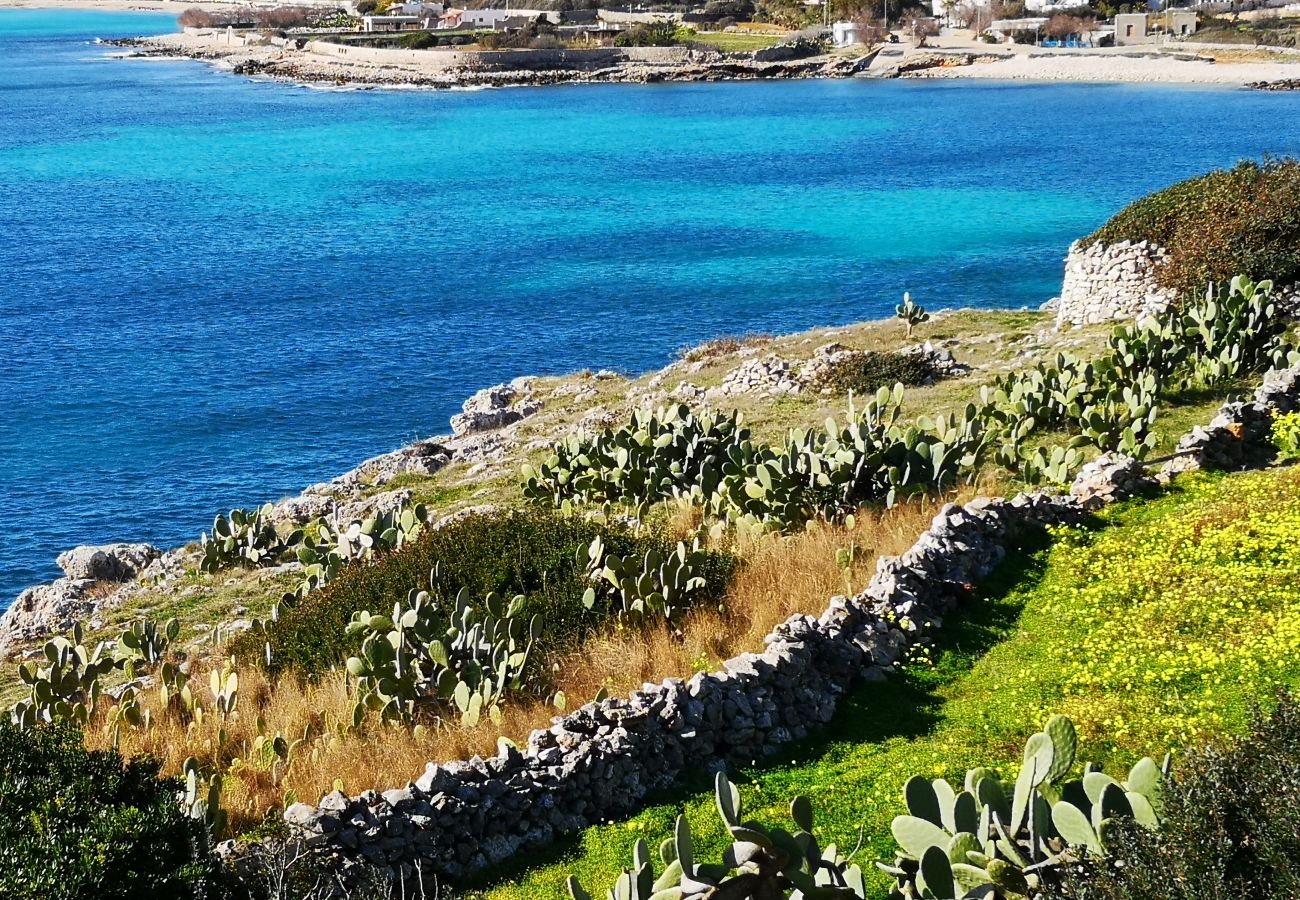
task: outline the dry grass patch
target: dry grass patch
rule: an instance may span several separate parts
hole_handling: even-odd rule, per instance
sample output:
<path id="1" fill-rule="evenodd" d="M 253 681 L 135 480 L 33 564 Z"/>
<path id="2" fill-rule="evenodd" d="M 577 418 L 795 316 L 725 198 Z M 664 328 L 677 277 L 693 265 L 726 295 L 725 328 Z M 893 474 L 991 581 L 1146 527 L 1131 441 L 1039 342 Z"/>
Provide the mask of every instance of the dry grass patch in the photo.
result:
<path id="1" fill-rule="evenodd" d="M 533 729 L 549 727 L 558 710 L 544 699 L 520 698 L 505 705 L 499 725 L 485 717 L 477 727 L 464 727 L 457 719 L 428 721 L 418 730 L 369 720 L 359 729 L 351 728 L 353 703 L 343 671 L 332 671 L 310 682 L 289 674 L 275 679 L 253 666 L 241 666 L 238 707 L 226 721 L 210 710 L 199 721 L 177 706 L 162 710 L 155 690 L 141 698 L 156 723 L 148 730 L 122 727 L 117 748 L 127 755 L 146 753 L 162 760 L 164 773 L 179 773 L 188 757 L 195 756 L 208 771 L 226 771 L 222 800 L 233 833 L 245 832 L 296 799 L 312 803 L 339 784 L 348 794 L 403 785 L 421 774 L 426 763 L 495 753 L 501 736 L 522 744 Z M 740 539 L 734 549 L 744 560 L 721 607 L 694 610 L 678 635 L 663 624 L 640 630 L 611 627 L 541 661 L 575 708 L 604 690 L 613 695 L 627 694 L 647 683 L 717 669 L 721 661 L 743 652 L 762 650 L 766 634 L 794 613 L 821 614 L 831 595 L 861 590 L 874 572 L 876 557 L 905 551 L 938 510 L 936 501 L 926 499 L 884 511 L 862 511 L 850 528 L 819 523 L 793 536 L 762 535 Z M 304 738 L 283 763 L 270 750 L 259 750 L 259 738 L 274 739 L 278 734 L 289 744 Z M 207 673 L 196 663 L 189 683 L 203 706 L 211 707 Z M 87 744 L 98 749 L 112 745 L 111 727 L 87 728 Z M 838 550 L 851 550 L 854 562 L 846 574 Z M 672 525 L 683 530 L 694 524 L 685 511 Z"/>

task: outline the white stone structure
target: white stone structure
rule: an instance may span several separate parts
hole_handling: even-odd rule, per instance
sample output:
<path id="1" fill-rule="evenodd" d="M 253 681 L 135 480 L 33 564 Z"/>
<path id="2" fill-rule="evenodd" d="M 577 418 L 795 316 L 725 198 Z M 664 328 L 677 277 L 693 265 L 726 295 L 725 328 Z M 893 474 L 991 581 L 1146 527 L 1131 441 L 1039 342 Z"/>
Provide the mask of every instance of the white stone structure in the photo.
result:
<path id="1" fill-rule="evenodd" d="M 1057 327 L 1067 324 L 1082 325 L 1137 318 L 1162 312 L 1177 300 L 1177 293 L 1156 283 L 1156 270 L 1167 261 L 1168 254 L 1163 248 L 1145 241 L 1136 242 L 1123 241 L 1110 246 L 1098 242 L 1085 247 L 1079 241 L 1072 244 L 1066 259 L 1065 274 L 1057 313 Z"/>

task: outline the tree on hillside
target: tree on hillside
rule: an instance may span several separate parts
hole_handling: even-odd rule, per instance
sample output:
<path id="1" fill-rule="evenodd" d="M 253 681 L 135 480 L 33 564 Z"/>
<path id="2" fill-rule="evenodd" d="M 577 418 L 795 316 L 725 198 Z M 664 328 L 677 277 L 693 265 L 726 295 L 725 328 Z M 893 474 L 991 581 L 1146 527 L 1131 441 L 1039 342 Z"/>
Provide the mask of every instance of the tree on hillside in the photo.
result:
<path id="1" fill-rule="evenodd" d="M 1083 36 L 1089 34 L 1095 29 L 1096 23 L 1094 19 L 1087 19 L 1077 16 L 1064 13 L 1054 14 L 1043 29 L 1043 33 L 1050 38 L 1061 40 L 1074 36 Z"/>
<path id="2" fill-rule="evenodd" d="M 916 8 L 911 8 L 903 14 L 901 26 L 920 46 L 924 46 L 926 37 L 939 35 L 940 30 L 938 22 L 930 16 L 926 15 L 924 11 Z"/>
<path id="3" fill-rule="evenodd" d="M 996 0 L 991 4 L 990 11 L 991 18 L 995 20 L 1016 19 L 1023 18 L 1026 13 L 1026 5 L 1024 0 Z"/>
<path id="4" fill-rule="evenodd" d="M 867 46 L 874 46 L 887 40 L 887 33 L 879 19 L 869 14 L 860 14 L 853 19 L 857 27 L 857 31 L 860 41 Z"/>

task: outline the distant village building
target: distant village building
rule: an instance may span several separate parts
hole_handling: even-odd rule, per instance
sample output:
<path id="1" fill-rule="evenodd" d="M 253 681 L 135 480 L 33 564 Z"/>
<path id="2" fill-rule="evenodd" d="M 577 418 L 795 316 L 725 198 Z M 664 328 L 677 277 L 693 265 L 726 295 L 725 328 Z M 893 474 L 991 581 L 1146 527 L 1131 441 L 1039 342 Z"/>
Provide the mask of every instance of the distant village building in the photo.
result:
<path id="1" fill-rule="evenodd" d="M 406 28 L 420 28 L 427 27 L 428 19 L 410 15 L 367 15 L 362 17 L 362 30 L 366 33 L 400 31 Z"/>
<path id="2" fill-rule="evenodd" d="M 850 21 L 837 21 L 832 24 L 832 40 L 835 47 L 844 48 L 862 43 L 860 35 L 860 29 L 858 23 Z"/>
<path id="3" fill-rule="evenodd" d="M 1152 44 L 1164 36 L 1183 38 L 1194 34 L 1197 29 L 1197 13 L 1192 9 L 1171 9 L 1161 13 L 1150 14 L 1144 13 L 1133 13 L 1115 15 L 1115 45 L 1122 46 Z"/>

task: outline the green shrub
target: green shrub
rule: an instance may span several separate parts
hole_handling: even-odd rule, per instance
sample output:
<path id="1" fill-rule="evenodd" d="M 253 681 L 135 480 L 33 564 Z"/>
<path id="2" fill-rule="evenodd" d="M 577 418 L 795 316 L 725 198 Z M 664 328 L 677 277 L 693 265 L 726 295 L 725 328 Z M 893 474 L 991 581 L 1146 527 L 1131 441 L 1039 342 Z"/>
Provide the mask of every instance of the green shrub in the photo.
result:
<path id="1" fill-rule="evenodd" d="M 668 21 L 645 24 L 638 24 L 627 30 L 619 33 L 614 40 L 615 47 L 660 47 L 673 46 L 679 43 L 676 23 Z"/>
<path id="2" fill-rule="evenodd" d="M 587 610 L 581 600 L 588 585 L 574 559 L 579 549 L 584 551 L 598 535 L 612 552 L 643 555 L 652 548 L 666 553 L 672 548 L 662 539 L 638 536 L 626 529 L 538 510 L 517 510 L 489 516 L 473 516 L 424 535 L 399 550 L 377 557 L 372 563 L 345 567 L 338 577 L 322 589 L 306 596 L 300 605 L 283 611 L 279 620 L 269 625 L 266 635 L 247 633 L 232 641 L 231 652 L 249 658 L 264 658 L 264 640 L 271 644 L 273 669 L 295 666 L 307 673 L 318 673 L 343 662 L 358 649 L 360 639 L 345 635 L 354 611 L 387 612 L 413 588 L 429 588 L 431 569 L 440 568 L 435 598 L 450 607 L 462 587 L 479 602 L 491 592 L 507 597 L 525 595 L 524 615 L 540 614 L 545 627 L 537 646 L 540 652 L 563 645 L 610 614 L 602 608 Z M 736 561 L 728 555 L 710 553 L 705 576 L 720 598 Z"/>
<path id="3" fill-rule="evenodd" d="M 1279 898 L 1300 896 L 1300 772 L 1300 708 L 1290 696 L 1284 694 L 1271 717 L 1257 714 L 1249 735 L 1223 748 L 1206 748 L 1179 763 L 1165 792 L 1164 822 L 1157 833 L 1122 823 L 1108 840 L 1110 860 L 1073 868 L 1058 896 L 1072 900 L 1234 900 L 1241 898 Z"/>
<path id="4" fill-rule="evenodd" d="M 1271 429 L 1271 441 L 1277 449 L 1279 459 L 1286 461 L 1300 460 L 1300 413 L 1293 412 L 1276 416 Z"/>
<path id="5" fill-rule="evenodd" d="M 820 385 L 840 394 L 851 392 L 861 395 L 874 394 L 880 387 L 891 387 L 896 384 L 907 386 L 925 384 L 934 379 L 933 367 L 924 358 L 893 352 L 867 351 L 843 359 L 831 365 L 820 380 Z"/>
<path id="6" fill-rule="evenodd" d="M 79 730 L 67 725 L 40 725 L 26 732 L 0 721 L 0 896 L 10 900 L 96 900 L 103 898 L 139 898 L 188 900 L 218 897 L 217 871 L 203 823 L 185 816 L 178 801 L 179 780 L 158 778 L 158 762 L 143 758 L 126 763 L 113 752 L 85 750 Z"/>
<path id="7" fill-rule="evenodd" d="M 398 42 L 402 48 L 407 49 L 420 50 L 432 48 L 437 46 L 439 42 L 437 36 L 427 31 L 422 31 L 406 34 L 401 36 Z"/>
<path id="8" fill-rule="evenodd" d="M 1284 159 L 1261 162 L 1243 161 L 1230 170 L 1219 170 L 1174 185 L 1131 204 L 1083 242 L 1113 244 L 1122 241 L 1151 241 L 1169 251 L 1169 262 L 1156 276 L 1163 285 L 1184 292 L 1203 292 L 1210 281 L 1225 283 L 1234 275 L 1241 274 L 1255 281 L 1270 279 L 1281 286 L 1300 282 L 1300 160 Z"/>

